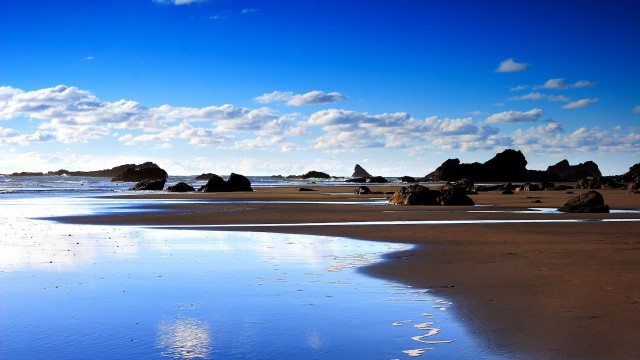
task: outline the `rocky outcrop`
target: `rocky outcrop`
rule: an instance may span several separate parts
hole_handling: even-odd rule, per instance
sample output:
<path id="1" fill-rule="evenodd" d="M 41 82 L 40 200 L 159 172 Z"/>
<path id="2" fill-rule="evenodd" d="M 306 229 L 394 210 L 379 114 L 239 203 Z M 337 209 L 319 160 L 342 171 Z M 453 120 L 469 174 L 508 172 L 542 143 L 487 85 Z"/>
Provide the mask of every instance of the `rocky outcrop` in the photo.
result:
<path id="1" fill-rule="evenodd" d="M 171 186 L 167 187 L 167 192 L 195 192 L 195 188 L 194 188 L 190 185 L 184 182 L 180 182 L 176 184 Z"/>
<path id="2" fill-rule="evenodd" d="M 56 176 L 63 175 L 93 177 L 101 177 L 114 178 L 118 176 L 128 169 L 131 168 L 137 169 L 154 168 L 158 168 L 158 165 L 151 162 L 146 162 L 138 165 L 134 164 L 125 164 L 108 169 L 89 171 L 71 171 L 63 169 L 52 171 L 48 171 L 47 173 L 39 172 L 24 172 L 11 174 L 11 176 Z M 131 180 L 132 182 L 144 180 L 143 178 L 139 180 Z M 122 180 L 114 180 L 118 182 Z"/>
<path id="3" fill-rule="evenodd" d="M 200 175 L 199 175 L 194 179 L 199 180 L 208 180 L 217 175 L 213 174 L 214 173 L 205 173 Z"/>
<path id="4" fill-rule="evenodd" d="M 464 178 L 469 178 L 476 182 L 484 181 L 488 182 L 511 181 L 558 181 L 559 177 L 553 173 L 545 171 L 526 170 L 527 161 L 522 152 L 508 149 L 500 153 L 496 154 L 493 158 L 484 163 L 477 162 L 468 164 L 461 163 L 459 159 L 448 159 L 433 172 L 427 175 L 424 179 L 430 181 L 455 181 Z"/>
<path id="5" fill-rule="evenodd" d="M 608 177 L 587 177 L 587 178 L 579 180 L 576 185 L 576 188 L 581 189 L 619 189 L 626 188 L 627 185 L 617 182 L 613 179 Z"/>
<path id="6" fill-rule="evenodd" d="M 112 182 L 122 181 L 123 182 L 140 182 L 144 180 L 153 179 L 167 179 L 168 175 L 166 171 L 162 169 L 157 165 L 152 163 L 145 163 L 138 167 L 129 167 L 111 179 Z"/>
<path id="7" fill-rule="evenodd" d="M 634 165 L 630 168 L 628 172 L 618 177 L 618 181 L 625 182 L 640 182 L 640 163 Z"/>
<path id="8" fill-rule="evenodd" d="M 558 211 L 574 213 L 609 213 L 609 206 L 605 204 L 604 199 L 600 193 L 594 190 L 588 192 L 571 199 L 558 209 Z"/>
<path id="9" fill-rule="evenodd" d="M 356 164 L 354 170 L 354 171 L 351 177 L 354 178 L 368 178 L 372 177 L 367 171 L 358 164 Z"/>
<path id="10" fill-rule="evenodd" d="M 328 174 L 323 172 L 315 171 L 310 171 L 300 177 L 303 179 L 329 179 L 332 177 Z"/>
<path id="11" fill-rule="evenodd" d="M 569 161 L 565 159 L 556 164 L 548 167 L 547 171 L 557 175 L 564 181 L 576 181 L 590 176 L 593 177 L 601 177 L 602 175 L 597 164 L 592 161 L 588 161 L 575 165 L 570 165 Z"/>
<path id="12" fill-rule="evenodd" d="M 139 182 L 131 188 L 128 190 L 150 190 L 159 191 L 163 190 L 164 186 L 166 182 L 166 179 L 162 178 L 158 178 L 160 179 L 146 179 Z"/>
<path id="13" fill-rule="evenodd" d="M 441 190 L 431 190 L 423 185 L 415 184 L 400 189 L 392 196 L 389 203 L 393 205 L 443 205 L 447 206 L 456 205 L 474 205 L 474 201 L 468 197 L 466 188 L 462 186 L 458 186 L 452 184 L 444 186 Z"/>
<path id="14" fill-rule="evenodd" d="M 203 186 L 198 190 L 201 192 L 226 192 L 249 191 L 253 191 L 249 179 L 242 175 L 232 173 L 226 182 L 221 176 L 215 175 Z"/>

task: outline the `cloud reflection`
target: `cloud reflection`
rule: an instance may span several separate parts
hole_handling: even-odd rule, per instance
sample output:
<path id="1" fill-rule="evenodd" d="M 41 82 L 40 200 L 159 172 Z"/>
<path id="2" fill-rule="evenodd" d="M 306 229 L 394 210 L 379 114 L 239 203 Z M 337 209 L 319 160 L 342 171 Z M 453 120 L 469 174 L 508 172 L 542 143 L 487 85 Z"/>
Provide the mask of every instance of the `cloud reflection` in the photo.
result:
<path id="1" fill-rule="evenodd" d="M 211 348 L 211 337 L 208 324 L 194 318 L 186 318 L 173 321 L 165 321 L 160 324 L 158 334 L 158 344 L 163 350 L 161 353 L 162 356 L 174 359 L 184 359 L 207 358 Z"/>

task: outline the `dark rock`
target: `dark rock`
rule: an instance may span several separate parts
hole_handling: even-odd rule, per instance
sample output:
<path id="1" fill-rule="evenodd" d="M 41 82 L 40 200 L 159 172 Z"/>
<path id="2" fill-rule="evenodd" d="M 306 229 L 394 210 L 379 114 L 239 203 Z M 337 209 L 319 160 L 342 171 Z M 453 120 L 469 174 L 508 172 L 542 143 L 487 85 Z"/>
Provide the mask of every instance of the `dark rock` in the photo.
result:
<path id="1" fill-rule="evenodd" d="M 621 183 L 617 183 L 614 179 L 607 177 L 587 177 L 587 178 L 579 180 L 576 185 L 576 188 L 581 189 L 618 189 L 625 188 L 628 186 Z"/>
<path id="2" fill-rule="evenodd" d="M 9 175 L 10 176 L 44 176 L 44 173 L 40 172 L 15 172 Z"/>
<path id="3" fill-rule="evenodd" d="M 640 181 L 636 181 L 638 182 L 633 182 L 628 185 L 627 190 L 632 193 L 640 193 Z"/>
<path id="4" fill-rule="evenodd" d="M 217 175 L 213 174 L 214 173 L 205 173 L 200 175 L 199 175 L 194 179 L 199 180 L 208 180 Z"/>
<path id="5" fill-rule="evenodd" d="M 464 178 L 468 178 L 478 182 L 519 181 L 558 181 L 559 177 L 556 174 L 545 171 L 538 171 L 526 169 L 527 162 L 522 152 L 508 149 L 500 153 L 496 154 L 493 158 L 482 164 L 477 162 L 468 164 L 460 163 L 460 159 L 448 159 L 433 172 L 424 177 L 430 181 L 453 181 Z"/>
<path id="6" fill-rule="evenodd" d="M 317 191 L 317 190 L 309 188 L 302 187 L 298 189 L 298 191 L 303 192 L 310 192 Z"/>
<path id="7" fill-rule="evenodd" d="M 117 175 L 110 180 L 114 182 L 118 181 L 129 182 L 140 182 L 144 180 L 153 179 L 163 179 L 167 180 L 168 176 L 167 172 L 155 164 L 151 163 L 145 163 L 138 167 L 131 167 L 127 168 L 122 172 Z"/>
<path id="8" fill-rule="evenodd" d="M 640 182 L 640 163 L 634 165 L 630 168 L 628 172 L 620 176 L 618 181 L 625 182 Z"/>
<path id="9" fill-rule="evenodd" d="M 390 182 L 384 177 L 380 176 L 375 176 L 367 179 L 367 182 L 370 183 L 386 183 Z"/>
<path id="10" fill-rule="evenodd" d="M 315 171 L 310 171 L 300 177 L 303 179 L 308 179 L 312 178 L 319 179 L 329 179 L 332 177 L 331 176 L 323 172 Z"/>
<path id="11" fill-rule="evenodd" d="M 441 194 L 437 191 L 433 191 L 426 187 L 418 184 L 407 186 L 402 188 L 394 193 L 390 200 L 390 204 L 397 205 L 440 205 L 436 198 Z"/>
<path id="12" fill-rule="evenodd" d="M 158 191 L 163 190 L 164 186 L 166 182 L 166 179 L 162 178 L 158 179 L 146 179 L 139 182 L 131 188 L 129 189 L 132 190 L 154 190 Z"/>
<path id="13" fill-rule="evenodd" d="M 463 184 L 453 184 L 455 185 L 444 186 L 436 200 L 442 205 L 451 206 L 462 206 L 466 205 L 471 206 L 475 205 L 474 201 L 467 195 L 469 189 Z"/>
<path id="14" fill-rule="evenodd" d="M 352 178 L 368 178 L 372 177 L 367 171 L 358 164 L 356 164 L 354 170 L 353 175 L 352 173 Z"/>
<path id="15" fill-rule="evenodd" d="M 359 195 L 365 195 L 370 194 L 372 193 L 369 187 L 365 186 L 361 186 L 354 190 L 354 194 Z"/>
<path id="16" fill-rule="evenodd" d="M 567 181 L 577 181 L 584 178 L 591 176 L 592 177 L 601 177 L 602 175 L 599 169 L 597 164 L 592 161 L 587 161 L 583 163 L 576 165 L 570 165 L 566 159 L 561 161 L 554 165 L 548 167 L 547 171 L 555 174 L 559 176 L 562 180 Z"/>
<path id="17" fill-rule="evenodd" d="M 411 183 L 416 183 L 418 182 L 416 178 L 409 176 L 402 176 L 402 177 L 398 179 L 402 182 Z"/>
<path id="18" fill-rule="evenodd" d="M 592 190 L 588 192 L 571 199 L 558 209 L 558 211 L 574 213 L 609 213 L 609 206 L 605 204 L 603 197 L 599 192 Z"/>
<path id="19" fill-rule="evenodd" d="M 215 174 L 207 183 L 198 190 L 201 192 L 228 192 L 249 191 L 253 191 L 249 179 L 242 175 L 231 173 L 228 180 L 226 181 L 221 177 Z"/>
<path id="20" fill-rule="evenodd" d="M 176 184 L 168 187 L 167 190 L 169 192 L 195 192 L 195 188 L 194 188 L 190 185 L 184 182 L 180 182 Z"/>
<path id="21" fill-rule="evenodd" d="M 542 189 L 542 185 L 537 183 L 525 183 L 517 188 L 516 191 L 541 191 Z"/>

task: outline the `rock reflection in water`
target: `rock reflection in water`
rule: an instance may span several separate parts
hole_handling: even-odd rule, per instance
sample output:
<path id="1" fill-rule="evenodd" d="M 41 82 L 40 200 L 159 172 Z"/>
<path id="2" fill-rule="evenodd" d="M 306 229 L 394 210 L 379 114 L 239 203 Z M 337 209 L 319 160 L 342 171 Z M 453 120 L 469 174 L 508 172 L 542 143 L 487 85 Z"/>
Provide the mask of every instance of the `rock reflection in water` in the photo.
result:
<path id="1" fill-rule="evenodd" d="M 192 318 L 186 318 L 173 321 L 165 321 L 160 324 L 158 334 L 158 346 L 163 349 L 160 355 L 175 359 L 184 359 L 207 358 L 211 348 L 211 337 L 209 331 L 209 326 L 205 322 Z"/>

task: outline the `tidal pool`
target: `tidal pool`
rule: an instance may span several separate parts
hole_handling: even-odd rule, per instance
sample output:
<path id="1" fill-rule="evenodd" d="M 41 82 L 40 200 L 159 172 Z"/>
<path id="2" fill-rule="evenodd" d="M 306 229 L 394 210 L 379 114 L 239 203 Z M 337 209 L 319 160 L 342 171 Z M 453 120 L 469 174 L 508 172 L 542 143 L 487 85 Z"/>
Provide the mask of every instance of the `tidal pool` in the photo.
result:
<path id="1" fill-rule="evenodd" d="M 474 334 L 470 323 L 463 323 L 452 302 L 428 291 L 365 276 L 358 272 L 358 267 L 379 261 L 382 254 L 407 248 L 403 245 L 329 237 L 242 232 L 182 230 L 113 226 L 67 225 L 34 217 L 105 211 L 97 200 L 32 198 L 4 202 L 0 215 L 0 359 L 65 359 L 391 359 L 414 358 L 444 359 L 459 358 L 491 359 L 500 358 Z"/>

